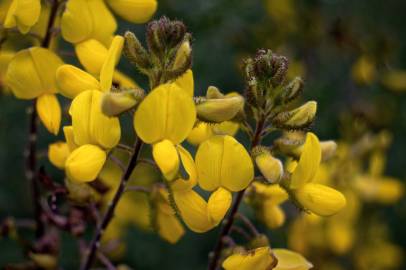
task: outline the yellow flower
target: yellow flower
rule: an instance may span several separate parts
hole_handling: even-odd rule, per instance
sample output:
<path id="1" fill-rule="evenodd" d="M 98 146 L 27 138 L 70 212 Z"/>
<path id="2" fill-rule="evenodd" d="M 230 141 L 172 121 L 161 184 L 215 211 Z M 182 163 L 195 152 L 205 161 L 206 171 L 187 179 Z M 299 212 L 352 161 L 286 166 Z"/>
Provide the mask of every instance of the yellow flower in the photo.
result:
<path id="1" fill-rule="evenodd" d="M 106 160 L 106 152 L 97 146 L 89 144 L 86 144 L 74 150 L 69 156 L 66 161 L 65 168 L 68 178 L 74 181 L 79 182 L 88 182 L 94 180 L 100 172 Z"/>
<path id="2" fill-rule="evenodd" d="M 196 163 L 198 174 L 199 185 L 204 189 L 210 191 L 223 187 L 231 191 L 236 192 L 245 189 L 253 179 L 254 173 L 252 161 L 250 156 L 244 147 L 236 140 L 232 137 L 227 135 L 223 136 L 217 135 L 205 141 L 199 147 L 196 156 Z"/>
<path id="3" fill-rule="evenodd" d="M 343 208 L 346 204 L 346 199 L 340 192 L 332 188 L 323 185 L 311 183 L 315 178 L 321 161 L 321 147 L 318 138 L 312 133 L 307 133 L 306 140 L 300 159 L 296 167 L 293 171 L 288 188 L 291 189 L 292 193 L 296 200 L 298 202 L 306 209 L 318 215 L 325 216 L 329 216 L 335 214 Z"/>
<path id="4" fill-rule="evenodd" d="M 108 5 L 112 8 L 112 10 L 124 19 L 130 22 L 135 23 L 144 23 L 148 21 L 152 17 L 156 10 L 158 5 L 156 0 L 107 0 Z"/>
<path id="5" fill-rule="evenodd" d="M 60 105 L 55 95 L 57 89 L 56 87 L 55 72 L 63 63 L 59 57 L 51 51 L 47 49 L 36 47 L 35 47 L 18 52 L 9 64 L 6 76 L 6 83 L 16 97 L 22 99 L 33 99 L 38 98 L 36 106 L 40 119 L 48 130 L 55 135 L 58 133 L 61 119 L 61 110 Z"/>
<path id="6" fill-rule="evenodd" d="M 102 92 L 95 90 L 87 90 L 78 95 L 72 102 L 69 112 L 72 117 L 72 124 L 75 144 L 79 145 L 92 144 L 97 145 L 105 149 L 110 149 L 117 145 L 121 136 L 120 124 L 118 118 L 111 118 L 104 115 L 101 110 L 101 106 Z"/>
<path id="7" fill-rule="evenodd" d="M 51 144 L 48 149 L 48 157 L 51 163 L 58 168 L 63 169 L 64 169 L 66 160 L 70 153 L 69 147 L 68 147 L 67 143 L 63 142 L 58 142 Z"/>
<path id="8" fill-rule="evenodd" d="M 116 31 L 117 25 L 115 18 L 108 9 L 103 0 L 71 0 L 66 3 L 66 8 L 62 16 L 61 23 L 61 29 L 63 38 L 67 41 L 75 44 L 91 39 L 95 39 L 101 42 L 105 45 L 109 45 L 114 32 Z"/>
<path id="9" fill-rule="evenodd" d="M 239 128 L 239 124 L 235 122 L 229 121 L 223 121 L 225 122 L 214 124 L 210 124 L 203 122 L 197 122 L 193 129 L 189 134 L 187 138 L 188 142 L 194 145 L 198 145 L 211 137 L 215 135 L 227 135 L 234 136 L 237 132 Z"/>
<path id="10" fill-rule="evenodd" d="M 273 249 L 273 252 L 278 261 L 276 267 L 272 269 L 275 270 L 307 270 L 313 268 L 313 265 L 309 262 L 301 255 L 295 252 L 285 249 Z"/>
<path id="11" fill-rule="evenodd" d="M 17 27 L 21 33 L 25 34 L 29 32 L 30 28 L 38 21 L 40 15 L 41 9 L 41 5 L 40 0 L 13 0 L 8 10 L 4 23 L 4 28 L 10 28 Z"/>
<path id="12" fill-rule="evenodd" d="M 108 53 L 106 46 L 99 41 L 95 39 L 89 39 L 80 43 L 75 46 L 75 51 L 79 61 L 86 70 L 90 73 L 96 76 L 100 74 L 101 69 L 106 58 Z"/>

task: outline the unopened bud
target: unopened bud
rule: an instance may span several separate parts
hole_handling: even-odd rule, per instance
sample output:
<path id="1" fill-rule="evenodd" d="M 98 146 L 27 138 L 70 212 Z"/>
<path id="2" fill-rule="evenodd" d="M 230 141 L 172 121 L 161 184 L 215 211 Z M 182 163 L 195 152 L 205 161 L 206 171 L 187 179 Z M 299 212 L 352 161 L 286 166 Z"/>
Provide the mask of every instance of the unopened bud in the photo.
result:
<path id="1" fill-rule="evenodd" d="M 315 117 L 317 109 L 317 102 L 313 101 L 309 101 L 303 105 L 291 111 L 284 112 L 280 113 L 273 119 L 273 123 L 277 126 L 281 128 L 288 129 L 302 129 L 308 127 L 313 121 Z"/>
<path id="2" fill-rule="evenodd" d="M 123 52 L 127 59 L 141 71 L 145 71 L 151 68 L 151 64 L 150 59 L 148 53 L 136 36 L 132 32 L 128 31 L 124 34 L 125 40 L 125 44 Z"/>
<path id="3" fill-rule="evenodd" d="M 283 167 L 282 162 L 278 159 L 272 156 L 272 154 L 266 148 L 262 147 L 256 147 L 253 151 L 254 159 L 255 157 L 255 162 L 262 175 L 264 176 L 267 181 L 271 183 L 275 183 L 279 182 L 283 174 Z"/>
<path id="4" fill-rule="evenodd" d="M 57 256 L 49 254 L 34 253 L 30 252 L 29 255 L 29 256 L 34 263 L 41 268 L 46 269 L 55 269 L 57 266 Z"/>
<path id="5" fill-rule="evenodd" d="M 185 40 L 179 48 L 176 54 L 173 67 L 174 69 L 178 69 L 184 67 L 185 65 L 185 63 L 189 63 L 191 62 L 190 59 L 192 50 L 190 45 L 190 41 L 189 40 Z"/>
<path id="6" fill-rule="evenodd" d="M 132 90 L 121 92 L 107 92 L 103 95 L 101 104 L 102 112 L 106 115 L 111 117 L 120 115 L 122 113 L 132 108 L 138 104 L 144 96 L 144 91 L 139 89 Z"/>
<path id="7" fill-rule="evenodd" d="M 283 103 L 286 104 L 294 100 L 298 97 L 299 97 L 301 93 L 302 93 L 304 88 L 304 84 L 303 80 L 299 77 L 297 77 L 291 81 L 285 88 L 281 98 Z"/>
<path id="8" fill-rule="evenodd" d="M 294 139 L 282 137 L 274 141 L 274 144 L 277 149 L 284 154 L 288 156 L 291 156 L 295 158 L 299 158 L 302 151 L 304 140 L 302 139 Z"/>
<path id="9" fill-rule="evenodd" d="M 206 98 L 209 99 L 219 99 L 224 97 L 224 96 L 218 88 L 214 86 L 209 86 L 206 93 Z"/>
<path id="10" fill-rule="evenodd" d="M 324 161 L 328 160 L 333 157 L 336 152 L 337 148 L 337 145 L 335 141 L 329 140 L 330 141 L 326 141 L 320 142 L 320 145 L 322 153 L 322 160 Z"/>
<path id="11" fill-rule="evenodd" d="M 213 123 L 219 123 L 233 119 L 244 106 L 244 99 L 240 96 L 233 96 L 231 97 L 227 97 L 219 99 L 206 99 L 202 102 L 196 106 L 198 118 L 203 121 Z"/>

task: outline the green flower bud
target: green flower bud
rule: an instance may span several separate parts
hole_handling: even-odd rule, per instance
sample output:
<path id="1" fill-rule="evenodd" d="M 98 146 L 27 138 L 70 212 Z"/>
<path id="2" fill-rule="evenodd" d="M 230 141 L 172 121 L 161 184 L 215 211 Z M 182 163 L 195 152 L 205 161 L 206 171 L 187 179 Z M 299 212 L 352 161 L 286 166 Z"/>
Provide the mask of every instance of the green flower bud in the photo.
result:
<path id="1" fill-rule="evenodd" d="M 315 117 L 317 109 L 317 102 L 313 101 L 309 101 L 303 105 L 291 111 L 282 112 L 276 115 L 273 120 L 273 124 L 280 128 L 287 129 L 293 129 L 291 130 L 302 129 L 308 127 L 313 121 Z"/>
<path id="2" fill-rule="evenodd" d="M 137 105 L 141 101 L 144 96 L 144 91 L 139 89 L 132 90 L 121 92 L 107 92 L 103 94 L 101 105 L 102 111 L 105 115 L 112 117 L 117 116 L 126 111 L 127 111 Z"/>
<path id="3" fill-rule="evenodd" d="M 233 119 L 244 106 L 244 101 L 243 97 L 239 96 L 232 96 L 216 99 L 204 99 L 201 103 L 196 105 L 198 118 L 203 121 L 213 123 L 219 123 Z"/>
<path id="4" fill-rule="evenodd" d="M 146 50 L 136 36 L 132 32 L 128 31 L 124 34 L 125 40 L 125 44 L 123 52 L 127 59 L 134 65 L 142 72 L 147 75 L 147 70 L 149 70 L 152 66 L 148 52 Z"/>

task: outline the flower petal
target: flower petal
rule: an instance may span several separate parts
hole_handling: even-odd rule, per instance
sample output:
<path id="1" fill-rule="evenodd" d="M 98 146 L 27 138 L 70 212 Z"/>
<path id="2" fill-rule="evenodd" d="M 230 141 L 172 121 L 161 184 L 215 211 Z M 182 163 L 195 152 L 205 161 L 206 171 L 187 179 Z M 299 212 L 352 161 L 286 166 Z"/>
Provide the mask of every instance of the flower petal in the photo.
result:
<path id="1" fill-rule="evenodd" d="M 108 49 L 99 41 L 94 39 L 90 39 L 75 45 L 75 51 L 77 56 L 80 62 L 87 71 L 95 76 L 99 76 L 100 72 L 102 68 L 108 53 Z"/>
<path id="2" fill-rule="evenodd" d="M 56 79 L 58 88 L 60 93 L 66 97 L 72 99 L 82 92 L 86 90 L 100 89 L 100 85 L 98 81 L 92 76 L 86 72 L 74 66 L 70 65 L 62 65 L 57 69 L 56 74 Z"/>
<path id="3" fill-rule="evenodd" d="M 115 36 L 110 47 L 106 58 L 103 64 L 100 74 L 100 83 L 102 91 L 110 91 L 112 84 L 114 71 L 116 66 L 120 59 L 122 50 L 124 45 L 124 38 L 121 36 Z"/>
<path id="4" fill-rule="evenodd" d="M 161 171 L 165 178 L 170 181 L 175 178 L 179 170 L 179 156 L 177 150 L 171 141 L 167 140 L 164 140 L 154 144 L 152 152 L 154 159 Z"/>
<path id="5" fill-rule="evenodd" d="M 213 192 L 209 198 L 207 207 L 208 215 L 209 219 L 213 225 L 217 226 L 221 221 L 224 217 L 231 205 L 232 200 L 232 196 L 230 192 L 229 191 L 225 189 L 220 187 L 214 192 Z"/>
<path id="6" fill-rule="evenodd" d="M 59 131 L 61 120 L 61 108 L 58 100 L 55 94 L 46 94 L 38 97 L 36 104 L 36 109 L 38 113 L 39 117 L 41 121 L 50 133 L 57 135 Z"/>
<path id="7" fill-rule="evenodd" d="M 107 0 L 108 5 L 113 9 L 113 11 L 126 20 L 133 23 L 144 23 L 148 21 L 152 17 L 156 10 L 158 5 L 156 0 Z"/>
<path id="8" fill-rule="evenodd" d="M 246 253 L 237 253 L 230 256 L 224 261 L 222 265 L 225 270 L 265 270 L 272 269 L 272 265 L 274 264 L 274 259 L 272 255 L 269 247 L 261 247 L 254 250 L 250 251 Z"/>
<path id="9" fill-rule="evenodd" d="M 311 263 L 306 260 L 303 256 L 298 253 L 285 249 L 273 249 L 274 254 L 277 259 L 278 259 L 278 263 L 274 270 L 307 270 L 312 268 L 313 266 Z"/>
<path id="10" fill-rule="evenodd" d="M 60 169 L 64 169 L 66 160 L 70 153 L 69 147 L 68 146 L 66 142 L 62 142 L 60 141 L 49 145 L 48 152 L 48 157 L 51 163 L 56 167 Z"/>

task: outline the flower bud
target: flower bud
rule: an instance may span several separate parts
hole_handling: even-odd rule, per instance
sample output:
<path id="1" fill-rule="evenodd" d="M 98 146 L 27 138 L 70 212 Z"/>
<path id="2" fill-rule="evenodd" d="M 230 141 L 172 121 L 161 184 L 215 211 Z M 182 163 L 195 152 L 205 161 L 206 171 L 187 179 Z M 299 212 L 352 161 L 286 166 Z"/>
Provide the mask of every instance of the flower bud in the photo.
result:
<path id="1" fill-rule="evenodd" d="M 240 96 L 235 96 L 231 97 L 227 97 L 219 99 L 206 99 L 201 103 L 197 105 L 197 112 L 198 118 L 204 121 L 214 123 L 219 123 L 233 119 L 237 114 L 244 106 L 244 99 Z"/>
<path id="2" fill-rule="evenodd" d="M 190 45 L 190 41 L 189 40 L 185 40 L 179 48 L 176 54 L 175 61 L 174 59 L 173 69 L 183 69 L 185 65 L 186 65 L 190 66 L 191 65 L 186 63 L 191 63 L 191 54 L 192 50 Z"/>
<path id="3" fill-rule="evenodd" d="M 144 91 L 139 89 L 132 90 L 121 92 L 108 92 L 104 93 L 102 98 L 101 105 L 101 109 L 104 114 L 111 117 L 117 116 L 126 111 L 134 107 L 142 99 L 144 95 Z"/>
<path id="4" fill-rule="evenodd" d="M 49 132 L 55 135 L 57 135 L 59 131 L 61 120 L 61 114 L 62 114 L 60 105 L 56 95 L 52 94 L 45 94 L 37 97 L 36 108 L 39 117 L 41 121 Z"/>
<path id="5" fill-rule="evenodd" d="M 135 35 L 135 34 L 129 31 L 127 31 L 124 36 L 125 38 L 124 54 L 129 61 L 134 65 L 141 71 L 146 74 L 149 68 L 150 70 L 151 67 L 151 61 L 150 61 L 148 53 L 141 43 Z"/>
<path id="6" fill-rule="evenodd" d="M 273 123 L 277 126 L 281 128 L 290 129 L 300 129 L 308 127 L 313 121 L 315 117 L 317 109 L 317 102 L 313 101 L 309 101 L 303 105 L 291 111 L 284 112 L 280 113 L 273 119 Z"/>
<path id="7" fill-rule="evenodd" d="M 209 99 L 219 99 L 224 97 L 224 96 L 217 87 L 213 86 L 209 86 L 206 93 L 206 98 Z"/>
<path id="8" fill-rule="evenodd" d="M 89 182 L 94 180 L 100 172 L 106 160 L 106 152 L 94 145 L 86 144 L 74 150 L 69 156 L 66 161 L 65 167 L 66 173 L 69 179 L 73 181 L 80 182 Z"/>
<path id="9" fill-rule="evenodd" d="M 284 104 L 288 103 L 294 100 L 298 97 L 299 97 L 301 93 L 302 93 L 304 88 L 304 84 L 303 80 L 299 77 L 296 77 L 286 86 L 282 94 L 282 97 L 281 97 Z"/>
<path id="10" fill-rule="evenodd" d="M 281 178 L 283 174 L 283 167 L 282 162 L 278 159 L 272 156 L 272 154 L 266 149 L 262 147 L 258 147 L 253 150 L 255 158 L 255 162 L 262 175 L 263 175 L 268 182 L 273 183 L 278 183 Z"/>
<path id="11" fill-rule="evenodd" d="M 35 253 L 31 252 L 30 251 L 29 256 L 34 263 L 38 266 L 43 269 L 56 269 L 58 260 L 57 261 L 57 256 L 49 254 Z"/>
<path id="12" fill-rule="evenodd" d="M 346 204 L 346 199 L 342 193 L 334 189 L 320 184 L 308 183 L 302 187 L 293 191 L 295 198 L 298 202 L 302 206 L 306 209 L 318 215 L 323 216 L 330 216 L 335 214 L 343 208 Z"/>
<path id="13" fill-rule="evenodd" d="M 335 141 L 329 140 L 330 141 L 326 141 L 320 142 L 320 145 L 322 153 L 322 160 L 324 161 L 328 160 L 333 157 L 336 152 L 337 148 L 337 145 Z"/>

